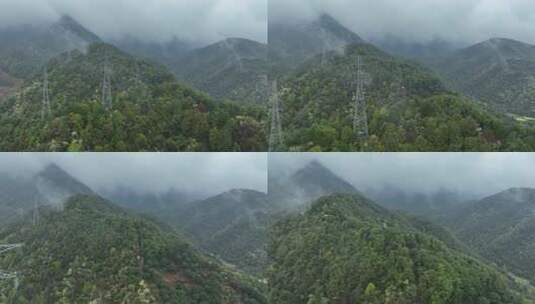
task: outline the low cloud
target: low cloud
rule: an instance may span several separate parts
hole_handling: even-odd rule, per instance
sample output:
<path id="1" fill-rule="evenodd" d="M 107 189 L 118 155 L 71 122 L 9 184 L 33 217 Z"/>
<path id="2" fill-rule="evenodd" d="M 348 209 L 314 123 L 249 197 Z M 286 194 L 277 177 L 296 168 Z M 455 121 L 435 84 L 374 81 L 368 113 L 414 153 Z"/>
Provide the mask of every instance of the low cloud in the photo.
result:
<path id="1" fill-rule="evenodd" d="M 479 196 L 490 195 L 514 187 L 524 187 L 535 188 L 535 155 L 528 153 L 362 153 L 328 153 L 324 154 L 304 153 L 285 153 L 271 156 L 269 165 L 271 172 L 279 172 L 279 174 L 288 174 L 303 167 L 312 160 L 317 160 L 362 191 L 369 189 L 379 189 L 387 185 L 396 187 L 405 191 L 432 194 L 443 189 Z"/>
<path id="2" fill-rule="evenodd" d="M 61 154 L 57 153 L 6 153 L 0 155 L 0 173 L 6 173 L 14 176 L 21 175 L 28 177 L 43 169 L 47 165 L 54 162 L 70 174 L 95 190 L 112 190 L 117 187 L 123 187 L 140 192 L 164 192 L 172 188 L 182 191 L 210 195 L 214 195 L 235 188 L 244 188 L 267 192 L 267 155 L 260 153 L 78 153 Z"/>
<path id="3" fill-rule="evenodd" d="M 530 0 L 413 0 L 407 1 L 389 0 L 270 0 L 270 22 L 291 21 L 295 19 L 312 18 L 322 13 L 328 13 L 352 30 L 367 39 L 379 39 L 388 35 L 392 35 L 410 42 L 426 43 L 435 39 L 440 39 L 455 43 L 471 44 L 494 37 L 512 38 L 535 44 L 535 2 Z"/>
<path id="4" fill-rule="evenodd" d="M 12 26 L 24 24 L 37 24 L 56 21 L 61 15 L 67 14 L 71 16 L 93 32 L 105 39 L 117 39 L 127 35 L 140 39 L 150 41 L 165 41 L 176 37 L 180 39 L 197 43 L 210 43 L 224 38 L 228 36 L 248 38 L 262 42 L 267 41 L 267 0 L 153 0 L 149 1 L 137 0 L 21 0 L 1 0 L 0 5 L 0 26 Z"/>

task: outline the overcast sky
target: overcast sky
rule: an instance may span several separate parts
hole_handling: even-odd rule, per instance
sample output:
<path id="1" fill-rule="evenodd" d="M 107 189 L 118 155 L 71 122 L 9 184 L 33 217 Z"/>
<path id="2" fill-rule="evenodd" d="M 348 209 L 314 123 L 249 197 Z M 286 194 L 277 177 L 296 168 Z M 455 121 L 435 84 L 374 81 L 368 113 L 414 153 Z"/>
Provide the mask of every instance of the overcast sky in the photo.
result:
<path id="1" fill-rule="evenodd" d="M 214 195 L 234 188 L 243 189 L 251 189 L 266 192 L 267 184 L 267 155 L 262 153 L 78 153 L 2 153 L 0 157 L 0 172 L 29 175 L 34 174 L 50 163 L 54 162 L 75 177 L 95 190 L 110 190 L 117 186 L 126 186 L 133 190 L 157 192 L 163 192 L 173 188 L 184 191 Z"/>
<path id="2" fill-rule="evenodd" d="M 408 192 L 417 192 L 431 194 L 441 189 L 453 190 L 462 193 L 483 196 L 494 194 L 513 187 L 526 187 L 535 188 L 535 155 L 531 153 L 404 153 L 325 153 L 321 154 L 305 153 L 272 154 L 269 159 L 270 170 L 275 168 L 289 172 L 297 170 L 313 160 L 317 160 L 362 191 L 372 188 L 378 189 L 387 184 L 395 186 Z"/>
<path id="3" fill-rule="evenodd" d="M 187 40 L 204 43 L 208 43 L 223 39 L 227 36 L 248 38 L 262 42 L 267 41 L 267 0 L 0 0 L 0 26 L 45 22 L 58 19 L 61 15 L 68 14 L 77 20 L 83 25 L 105 39 L 112 39 L 119 38 L 126 34 L 132 35 L 137 38 L 162 41 L 170 39 L 174 36 Z"/>
<path id="4" fill-rule="evenodd" d="M 298 18 L 311 18 L 322 13 L 328 13 L 364 38 L 371 39 L 376 39 L 386 34 L 391 34 L 412 42 L 424 42 L 439 38 L 456 43 L 469 44 L 485 40 L 492 37 L 501 37 L 512 38 L 535 44 L 535 1 L 531 0 L 410 0 L 406 1 L 396 0 L 270 0 L 269 15 L 270 21 L 291 20 Z"/>

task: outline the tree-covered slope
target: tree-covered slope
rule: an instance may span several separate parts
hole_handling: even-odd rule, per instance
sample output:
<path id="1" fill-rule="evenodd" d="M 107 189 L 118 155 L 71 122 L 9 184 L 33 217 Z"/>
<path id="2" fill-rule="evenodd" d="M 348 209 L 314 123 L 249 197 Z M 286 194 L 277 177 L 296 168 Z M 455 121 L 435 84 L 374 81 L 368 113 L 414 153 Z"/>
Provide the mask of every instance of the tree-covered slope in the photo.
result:
<path id="1" fill-rule="evenodd" d="M 482 256 L 518 275 L 535 282 L 535 189 L 515 188 L 488 197 L 464 207 L 460 207 L 446 219 L 446 222 L 461 240 Z"/>
<path id="2" fill-rule="evenodd" d="M 265 249 L 267 229 L 271 223 L 273 212 L 265 193 L 249 190 L 241 190 L 235 189 L 201 201 L 196 201 L 182 207 L 175 217 L 174 224 L 190 236 L 193 241 L 202 249 L 215 255 L 226 262 L 234 265 L 239 269 L 251 273 L 260 274 L 267 265 Z"/>
<path id="3" fill-rule="evenodd" d="M 414 63 L 393 57 L 368 44 L 355 44 L 347 47 L 344 54 L 331 53 L 326 64 L 318 64 L 319 57 L 313 58 L 302 66 L 300 70 L 283 78 L 279 86 L 285 144 L 284 149 L 300 151 L 456 151 L 533 150 L 535 146 L 534 129 L 518 125 L 506 118 L 492 113 L 479 104 L 456 94 L 449 93 L 440 80 L 430 71 Z M 356 62 L 359 55 L 363 64 L 362 69 L 365 83 L 369 136 L 367 140 L 358 137 L 353 128 L 353 119 L 354 107 L 353 96 L 355 89 L 353 83 Z"/>
<path id="4" fill-rule="evenodd" d="M 16 294 L 10 281 L 2 281 L 0 294 L 6 295 L 1 302 L 14 303 L 265 303 L 261 294 L 247 282 L 247 278 L 226 270 L 216 262 L 200 255 L 186 242 L 168 229 L 153 222 L 131 215 L 95 196 L 75 196 L 68 201 L 62 210 L 42 209 L 40 221 L 35 225 L 22 222 L 0 232 L 0 238 L 4 241 L 25 243 L 21 249 L 3 255 L 0 259 L 1 268 L 20 272 L 20 285 Z"/>
<path id="5" fill-rule="evenodd" d="M 458 51 L 435 64 L 436 68 L 453 87 L 467 95 L 478 99 L 488 104 L 493 108 L 499 111 L 524 116 L 535 116 L 535 46 L 509 39 L 494 38 Z"/>
<path id="6" fill-rule="evenodd" d="M 59 167 L 53 163 L 48 165 L 34 175 L 30 176 L 14 176 L 4 173 L 0 174 L 0 226 L 4 226 L 20 219 L 24 214 L 33 210 L 37 207 L 48 206 L 55 206 L 61 204 L 73 195 L 82 194 L 90 195 L 95 193 L 89 187 L 82 183 Z"/>
<path id="7" fill-rule="evenodd" d="M 517 292 L 517 286 L 503 274 L 486 265 L 447 246 L 436 238 L 419 231 L 385 209 L 358 195 L 336 195 L 319 199 L 306 213 L 292 217 L 278 224 L 274 229 L 268 252 L 273 261 L 268 277 L 269 287 L 269 300 L 273 303 L 466 303 L 522 303 L 521 296 Z"/>
<path id="8" fill-rule="evenodd" d="M 274 74 L 284 73 L 293 70 L 306 61 L 319 54 L 324 55 L 331 51 L 342 52 L 347 45 L 357 43 L 362 43 L 363 41 L 358 35 L 350 31 L 329 15 L 323 14 L 316 19 L 310 20 L 298 20 L 294 21 L 286 20 L 278 20 L 275 15 L 268 24 L 268 42 L 269 58 Z"/>
<path id="9" fill-rule="evenodd" d="M 238 38 L 230 38 L 202 48 L 193 50 L 182 56 L 178 56 L 169 66 L 181 81 L 185 82 L 219 100 L 225 99 L 243 103 L 265 103 L 267 99 L 267 80 L 268 66 L 266 45 L 255 41 Z"/>
<path id="10" fill-rule="evenodd" d="M 19 151 L 35 150 L 42 151 L 78 151 L 82 150 L 99 151 L 248 151 L 263 150 L 265 143 L 264 129 L 260 122 L 263 115 L 262 110 L 212 102 L 210 98 L 196 91 L 177 83 L 173 75 L 164 68 L 128 55 L 110 45 L 99 43 L 90 45 L 86 53 L 74 52 L 70 55 L 65 53 L 51 60 L 48 65 L 51 114 L 41 119 L 43 80 L 42 74 L 25 82 L 21 92 L 1 104 L 0 129 L 0 150 Z M 105 65 L 111 69 L 112 109 L 108 111 L 102 102 L 102 85 Z"/>

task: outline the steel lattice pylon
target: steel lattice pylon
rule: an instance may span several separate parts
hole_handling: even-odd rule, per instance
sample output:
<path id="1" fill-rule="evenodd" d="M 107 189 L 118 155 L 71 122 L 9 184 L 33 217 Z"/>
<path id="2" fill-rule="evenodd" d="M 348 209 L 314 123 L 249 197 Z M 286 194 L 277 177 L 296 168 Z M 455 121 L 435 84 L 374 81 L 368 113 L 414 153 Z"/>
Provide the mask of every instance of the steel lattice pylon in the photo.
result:
<path id="1" fill-rule="evenodd" d="M 354 79 L 355 91 L 353 97 L 354 104 L 353 123 L 353 129 L 357 138 L 362 139 L 367 139 L 369 134 L 368 131 L 367 108 L 367 104 L 365 96 L 365 75 L 363 71 L 363 65 L 362 61 L 361 56 L 358 56 L 355 68 L 355 81 Z"/>
<path id="2" fill-rule="evenodd" d="M 269 151 L 271 152 L 278 151 L 282 150 L 284 143 L 282 129 L 281 113 L 278 88 L 277 80 L 274 80 L 272 84 L 271 91 L 271 124 L 269 142 Z"/>
<path id="3" fill-rule="evenodd" d="M 109 67 L 109 63 L 107 58 L 106 58 L 103 69 L 102 93 L 102 103 L 104 107 L 108 110 L 111 110 L 113 102 L 112 96 L 111 79 L 111 68 Z"/>
<path id="4" fill-rule="evenodd" d="M 19 274 L 16 272 L 9 272 L 1 270 L 0 271 L 0 280 L 14 280 L 15 289 L 18 289 L 19 281 Z M 16 244 L 6 244 L 0 245 L 0 254 L 22 247 L 23 245 L 22 243 L 18 243 Z"/>
<path id="5" fill-rule="evenodd" d="M 46 67 L 45 66 L 44 73 L 43 85 L 42 98 L 41 119 L 44 120 L 51 115 L 51 109 L 50 102 L 49 89 L 48 72 Z"/>

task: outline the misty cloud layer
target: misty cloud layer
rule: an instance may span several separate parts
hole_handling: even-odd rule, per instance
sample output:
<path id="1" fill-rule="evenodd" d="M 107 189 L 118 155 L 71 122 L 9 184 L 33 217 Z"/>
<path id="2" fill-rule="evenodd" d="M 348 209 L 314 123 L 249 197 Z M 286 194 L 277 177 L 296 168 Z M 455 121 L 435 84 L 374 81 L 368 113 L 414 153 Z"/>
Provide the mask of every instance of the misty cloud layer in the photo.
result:
<path id="1" fill-rule="evenodd" d="M 180 191 L 210 195 L 214 195 L 232 189 L 250 189 L 267 192 L 267 167 L 266 154 L 258 153 L 133 153 L 70 153 L 66 154 L 56 153 L 6 153 L 0 155 L 0 174 L 8 173 L 15 176 L 20 175 L 28 177 L 36 173 L 52 162 L 58 165 L 70 174 L 96 191 L 102 191 L 112 190 L 116 187 L 124 187 L 140 193 L 145 192 L 164 192 L 173 188 Z"/>
<path id="2" fill-rule="evenodd" d="M 272 154 L 269 159 L 270 174 L 277 171 L 281 174 L 288 174 L 303 167 L 312 160 L 317 160 L 330 169 L 336 174 L 350 182 L 359 190 L 379 189 L 385 186 L 393 186 L 408 192 L 415 192 L 430 194 L 444 189 L 480 197 L 494 194 L 513 187 L 524 187 L 535 188 L 535 155 L 527 153 L 388 153 L 330 153 L 326 154 L 300 153 Z"/>
<path id="3" fill-rule="evenodd" d="M 197 43 L 211 43 L 228 37 L 226 36 L 247 38 L 263 42 L 267 41 L 267 0 L 154 0 L 150 1 L 138 0 L 22 0 L 1 0 L 0 5 L 0 27 L 28 24 L 38 24 L 55 21 L 62 15 L 67 14 L 71 16 L 93 32 L 105 39 L 118 39 L 126 35 L 153 42 L 170 40 L 175 37 L 187 41 Z"/>
<path id="4" fill-rule="evenodd" d="M 471 44 L 495 37 L 512 38 L 535 44 L 535 2 L 531 0 L 413 0 L 407 1 L 389 0 L 270 0 L 269 9 L 269 22 L 293 21 L 313 18 L 323 13 L 328 13 L 337 19 L 343 24 L 366 39 L 375 40 L 390 35 L 400 38 L 408 42 L 415 42 L 424 43 L 439 39 L 458 44 Z"/>

